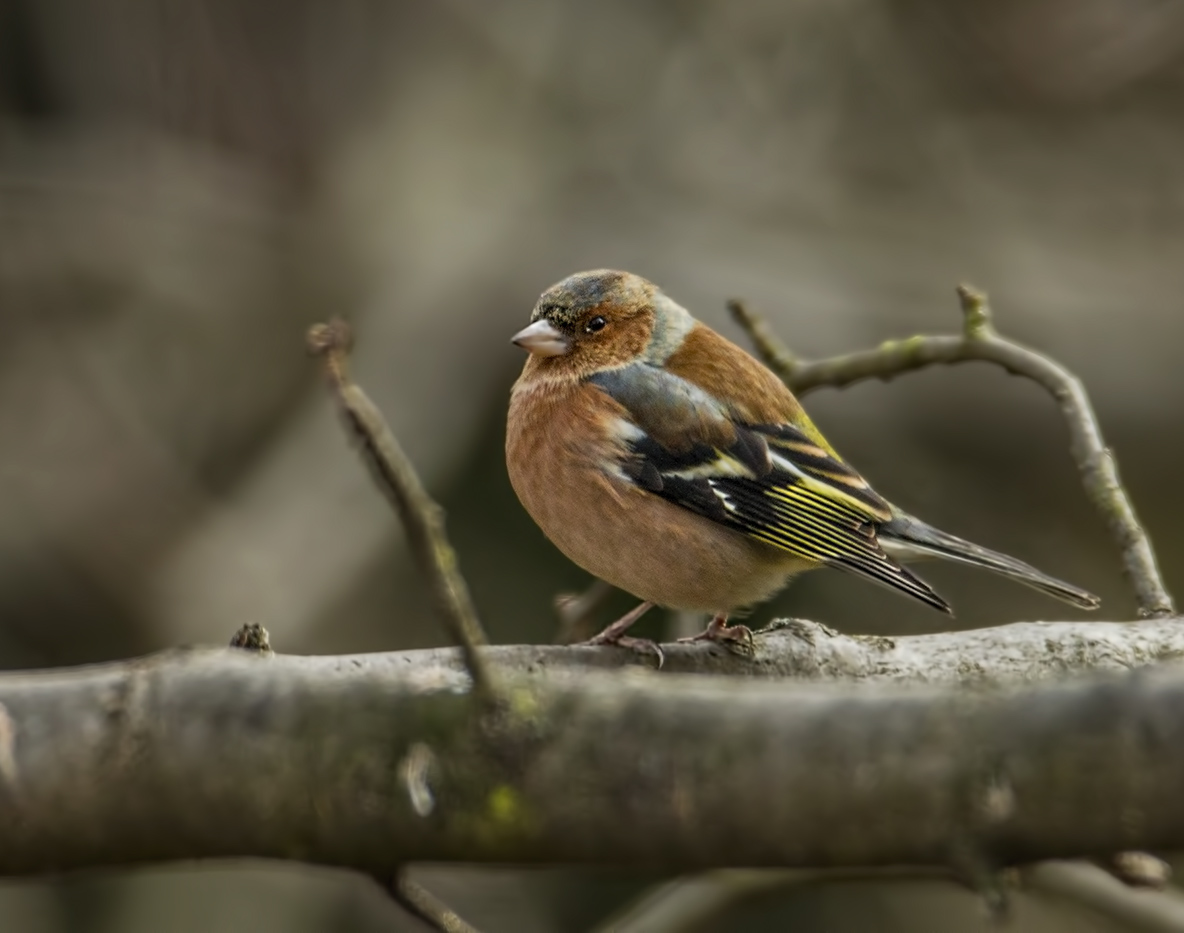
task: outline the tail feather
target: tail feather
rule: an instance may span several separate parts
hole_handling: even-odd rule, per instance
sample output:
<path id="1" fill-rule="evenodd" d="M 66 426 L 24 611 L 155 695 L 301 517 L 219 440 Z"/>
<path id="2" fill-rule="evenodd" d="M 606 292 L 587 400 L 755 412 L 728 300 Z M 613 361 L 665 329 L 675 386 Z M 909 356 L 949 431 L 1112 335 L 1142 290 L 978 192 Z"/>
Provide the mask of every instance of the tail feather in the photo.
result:
<path id="1" fill-rule="evenodd" d="M 1087 609 L 1096 609 L 1100 604 L 1100 599 L 1092 593 L 1044 573 L 1024 562 L 1004 554 L 988 549 L 934 528 L 906 514 L 897 512 L 891 520 L 877 528 L 877 538 L 884 550 L 894 557 L 905 560 L 927 557 L 938 557 L 991 570 L 1073 605 Z"/>
<path id="2" fill-rule="evenodd" d="M 932 588 L 929 584 L 887 554 L 880 563 L 874 564 L 842 557 L 833 558 L 829 563 L 885 586 L 905 593 L 944 613 L 953 616 L 953 610 L 949 603 Z"/>

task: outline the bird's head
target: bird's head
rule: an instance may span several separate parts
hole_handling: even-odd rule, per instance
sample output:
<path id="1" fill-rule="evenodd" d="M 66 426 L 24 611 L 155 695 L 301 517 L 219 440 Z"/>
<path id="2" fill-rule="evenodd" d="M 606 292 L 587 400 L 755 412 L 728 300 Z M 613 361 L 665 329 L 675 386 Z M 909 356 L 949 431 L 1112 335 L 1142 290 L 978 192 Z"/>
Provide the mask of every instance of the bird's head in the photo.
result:
<path id="1" fill-rule="evenodd" d="M 573 274 L 543 292 L 531 313 L 531 324 L 513 337 L 511 342 L 531 352 L 530 368 L 556 375 L 582 376 L 644 360 L 660 365 L 679 345 L 694 322 L 690 315 L 651 283 L 632 273 L 608 270 L 598 270 Z"/>

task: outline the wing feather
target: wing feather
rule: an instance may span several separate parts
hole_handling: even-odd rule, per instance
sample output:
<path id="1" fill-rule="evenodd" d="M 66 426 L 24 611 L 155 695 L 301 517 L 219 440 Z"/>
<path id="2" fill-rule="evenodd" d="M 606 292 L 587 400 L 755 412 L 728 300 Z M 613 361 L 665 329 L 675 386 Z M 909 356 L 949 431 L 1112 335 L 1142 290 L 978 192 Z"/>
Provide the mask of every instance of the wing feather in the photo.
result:
<path id="1" fill-rule="evenodd" d="M 746 424 L 730 416 L 722 406 L 700 388 L 659 368 L 637 364 L 589 379 L 626 409 L 636 429 L 624 433 L 626 455 L 620 471 L 643 489 L 705 517 L 809 561 L 837 566 L 904 592 L 948 613 L 949 605 L 923 581 L 886 554 L 877 539 L 877 528 L 893 518 L 892 508 L 856 471 L 797 427 L 787 424 Z"/>

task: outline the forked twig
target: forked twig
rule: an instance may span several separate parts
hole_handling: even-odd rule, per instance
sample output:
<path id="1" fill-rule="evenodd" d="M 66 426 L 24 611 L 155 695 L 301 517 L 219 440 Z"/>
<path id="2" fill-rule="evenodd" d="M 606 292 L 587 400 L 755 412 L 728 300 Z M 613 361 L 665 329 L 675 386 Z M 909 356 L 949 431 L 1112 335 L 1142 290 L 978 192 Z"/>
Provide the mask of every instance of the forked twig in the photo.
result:
<path id="1" fill-rule="evenodd" d="M 760 356 L 799 395 L 824 386 L 840 388 L 871 378 L 887 379 L 935 364 L 951 364 L 976 360 L 994 363 L 1012 373 L 1032 379 L 1048 391 L 1058 403 L 1070 432 L 1070 451 L 1081 475 L 1088 499 L 1101 514 L 1122 555 L 1124 572 L 1134 591 L 1140 618 L 1174 615 L 1174 603 L 1163 582 L 1149 538 L 1138 521 L 1131 501 L 1119 478 L 1114 456 L 1104 443 L 1098 422 L 1082 382 L 1064 367 L 1045 356 L 996 333 L 985 294 L 963 284 L 957 290 L 964 318 L 963 334 L 922 336 L 885 343 L 878 348 L 816 361 L 798 360 L 773 333 L 765 321 L 738 301 L 728 302 L 730 313 L 751 338 Z"/>
<path id="2" fill-rule="evenodd" d="M 346 321 L 336 318 L 329 323 L 314 325 L 307 334 L 308 349 L 323 360 L 326 374 L 350 431 L 359 440 L 362 455 L 380 488 L 396 508 L 419 562 L 430 578 L 452 638 L 460 648 L 476 693 L 486 701 L 495 697 L 493 678 L 478 649 L 489 643 L 480 624 L 466 584 L 458 568 L 456 555 L 445 534 L 443 511 L 426 492 L 414 468 L 375 405 L 348 375 L 347 363 L 353 337 Z"/>

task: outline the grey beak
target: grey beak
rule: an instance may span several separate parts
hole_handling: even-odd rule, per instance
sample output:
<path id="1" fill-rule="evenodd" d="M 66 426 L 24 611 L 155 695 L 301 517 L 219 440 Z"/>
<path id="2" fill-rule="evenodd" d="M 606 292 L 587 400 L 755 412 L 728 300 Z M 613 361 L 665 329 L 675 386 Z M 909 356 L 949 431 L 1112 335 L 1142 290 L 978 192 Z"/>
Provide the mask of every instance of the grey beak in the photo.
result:
<path id="1" fill-rule="evenodd" d="M 565 355 L 570 348 L 569 340 L 553 325 L 545 319 L 540 319 L 517 333 L 512 339 L 512 343 L 527 350 L 534 355 L 542 357 L 551 357 Z"/>

